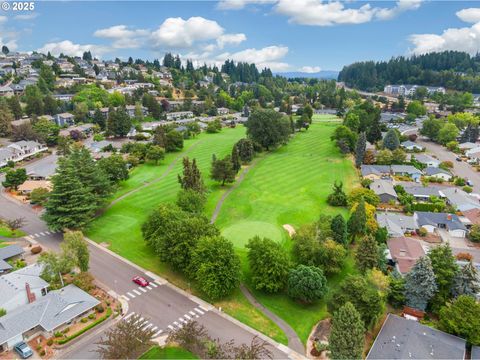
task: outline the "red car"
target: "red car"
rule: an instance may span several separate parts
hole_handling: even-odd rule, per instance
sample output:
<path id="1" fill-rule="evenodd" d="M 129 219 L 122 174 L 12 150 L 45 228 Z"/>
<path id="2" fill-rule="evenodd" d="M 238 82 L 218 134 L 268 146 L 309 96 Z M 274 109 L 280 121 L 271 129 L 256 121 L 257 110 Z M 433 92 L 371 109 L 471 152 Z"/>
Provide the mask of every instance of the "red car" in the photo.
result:
<path id="1" fill-rule="evenodd" d="M 136 276 L 132 278 L 132 281 L 137 284 L 141 286 L 141 287 L 145 287 L 149 285 L 149 282 L 144 278 L 140 276 Z"/>

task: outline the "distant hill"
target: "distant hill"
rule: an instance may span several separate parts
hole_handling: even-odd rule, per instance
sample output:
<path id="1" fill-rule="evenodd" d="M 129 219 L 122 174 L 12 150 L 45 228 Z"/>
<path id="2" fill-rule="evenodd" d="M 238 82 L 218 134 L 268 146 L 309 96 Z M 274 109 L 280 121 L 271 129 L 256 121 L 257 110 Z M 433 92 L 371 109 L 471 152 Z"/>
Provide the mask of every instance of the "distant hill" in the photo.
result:
<path id="1" fill-rule="evenodd" d="M 323 70 L 325 71 L 320 71 L 315 73 L 297 72 L 278 72 L 274 74 L 277 75 L 283 76 L 287 78 L 308 78 L 329 79 L 337 79 L 339 72 L 340 71 L 327 70 Z"/>

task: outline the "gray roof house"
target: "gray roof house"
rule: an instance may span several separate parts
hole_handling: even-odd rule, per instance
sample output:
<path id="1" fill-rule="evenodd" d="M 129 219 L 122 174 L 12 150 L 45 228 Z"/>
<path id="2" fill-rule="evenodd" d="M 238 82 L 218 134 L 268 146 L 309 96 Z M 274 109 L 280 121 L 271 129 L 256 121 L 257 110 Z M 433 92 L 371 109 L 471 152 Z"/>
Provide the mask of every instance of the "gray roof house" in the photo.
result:
<path id="1" fill-rule="evenodd" d="M 466 228 L 460 219 L 456 214 L 443 213 L 423 212 L 414 212 L 414 217 L 418 227 L 423 227 L 430 233 L 443 229 L 447 231 L 451 236 L 458 237 L 465 237 L 466 233 Z"/>
<path id="2" fill-rule="evenodd" d="M 395 190 L 391 181 L 383 179 L 377 179 L 372 182 L 369 187 L 374 193 L 380 197 L 382 203 L 387 203 L 391 200 L 397 201 L 397 194 Z"/>
<path id="3" fill-rule="evenodd" d="M 425 175 L 429 177 L 441 178 L 442 179 L 446 181 L 450 181 L 452 177 L 452 174 L 445 170 L 437 167 L 427 167 L 424 171 Z"/>
<path id="4" fill-rule="evenodd" d="M 51 336 L 55 330 L 74 320 L 74 319 L 90 310 L 101 302 L 74 285 L 71 284 L 61 289 L 50 292 L 41 298 L 33 301 L 7 313 L 6 315 L 0 318 L 0 346 L 8 348 L 39 333 L 47 333 Z"/>
<path id="5" fill-rule="evenodd" d="M 480 360 L 480 346 L 472 346 L 471 355 L 471 360 Z"/>
<path id="6" fill-rule="evenodd" d="M 405 148 L 405 149 L 413 151 L 414 150 L 420 150 L 420 151 L 424 149 L 424 147 L 414 142 L 410 141 L 405 141 L 401 143 L 401 147 Z"/>
<path id="7" fill-rule="evenodd" d="M 440 187 L 435 185 L 431 185 L 427 186 L 419 185 L 401 184 L 406 192 L 407 193 L 414 196 L 416 200 L 428 200 L 430 196 L 445 197 L 442 191 L 446 187 Z"/>
<path id="8" fill-rule="evenodd" d="M 57 165 L 58 155 L 52 153 L 51 155 L 44 157 L 41 159 L 32 163 L 26 165 L 25 168 L 27 172 L 27 176 L 32 180 L 46 180 L 55 174 L 56 169 Z"/>
<path id="9" fill-rule="evenodd" d="M 422 171 L 410 165 L 392 165 L 391 167 L 391 171 L 394 175 L 398 175 L 409 176 L 415 181 L 419 181 L 421 176 L 423 175 Z"/>
<path id="10" fill-rule="evenodd" d="M 377 221 L 380 227 L 385 227 L 387 230 L 390 236 L 397 237 L 402 237 L 406 233 L 410 233 L 415 231 L 418 227 L 413 216 L 408 216 L 400 213 L 384 212 L 377 212 L 376 217 Z"/>
<path id="11" fill-rule="evenodd" d="M 423 325 L 416 321 L 403 318 L 389 313 L 366 358 L 367 359 L 453 359 L 463 360 L 465 358 L 466 344 L 465 340 L 453 335 L 448 334 L 439 330 Z"/>
<path id="12" fill-rule="evenodd" d="M 74 115 L 70 113 L 66 112 L 68 113 L 63 113 L 57 114 L 54 116 L 56 124 L 59 126 L 63 126 L 67 125 L 69 126 L 74 124 Z"/>
<path id="13" fill-rule="evenodd" d="M 1 248 L 0 249 L 0 273 L 2 273 L 12 269 L 12 266 L 6 261 L 8 260 L 16 258 L 23 254 L 24 252 L 23 248 L 15 244 L 14 244 Z"/>
<path id="14" fill-rule="evenodd" d="M 463 190 L 453 187 L 451 188 L 446 188 L 442 191 L 446 198 L 449 204 L 455 207 L 460 211 L 467 211 L 473 209 L 480 209 L 480 202 L 475 198 L 471 196 Z"/>
<path id="15" fill-rule="evenodd" d="M 386 165 L 361 165 L 361 173 L 362 177 L 376 177 L 374 178 L 388 177 L 390 174 L 390 166 Z"/>
<path id="16" fill-rule="evenodd" d="M 425 154 L 416 154 L 414 156 L 417 161 L 427 166 L 428 167 L 437 167 L 439 166 L 441 162 L 438 160 L 429 155 Z"/>
<path id="17" fill-rule="evenodd" d="M 463 142 L 465 143 L 460 143 L 458 146 L 459 149 L 463 151 L 466 150 L 470 150 L 475 148 L 478 147 L 478 144 L 470 142 Z"/>

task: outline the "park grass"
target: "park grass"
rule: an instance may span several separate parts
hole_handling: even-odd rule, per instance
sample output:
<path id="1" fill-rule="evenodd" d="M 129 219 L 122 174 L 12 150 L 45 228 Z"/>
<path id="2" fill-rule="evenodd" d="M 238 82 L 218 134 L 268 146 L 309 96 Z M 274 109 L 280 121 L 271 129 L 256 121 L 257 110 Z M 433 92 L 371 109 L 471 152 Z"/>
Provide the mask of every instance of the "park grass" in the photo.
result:
<path id="1" fill-rule="evenodd" d="M 166 346 L 164 347 L 154 346 L 142 355 L 141 355 L 139 359 L 198 359 L 198 357 L 192 353 L 186 350 L 179 347 L 173 346 Z"/>
<path id="2" fill-rule="evenodd" d="M 17 238 L 26 236 L 26 233 L 23 231 L 19 229 L 17 230 L 12 230 L 5 226 L 0 226 L 0 235 L 1 237 L 10 238 Z"/>

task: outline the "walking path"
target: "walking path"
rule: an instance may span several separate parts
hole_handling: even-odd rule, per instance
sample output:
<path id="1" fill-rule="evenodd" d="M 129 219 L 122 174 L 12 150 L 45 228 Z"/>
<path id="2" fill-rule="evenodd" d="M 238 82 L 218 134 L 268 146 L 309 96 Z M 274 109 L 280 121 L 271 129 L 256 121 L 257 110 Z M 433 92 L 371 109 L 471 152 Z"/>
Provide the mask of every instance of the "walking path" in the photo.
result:
<path id="1" fill-rule="evenodd" d="M 243 283 L 240 286 L 241 291 L 252 305 L 261 311 L 282 329 L 287 336 L 288 340 L 288 346 L 293 350 L 301 354 L 305 354 L 305 348 L 298 336 L 291 326 L 282 319 L 268 309 L 257 301 Z"/>
<path id="2" fill-rule="evenodd" d="M 211 218 L 210 222 L 213 224 L 216 220 L 222 207 L 224 202 L 229 195 L 241 184 L 245 177 L 248 172 L 256 165 L 259 160 L 259 158 L 257 158 L 247 167 L 242 171 L 238 179 L 232 187 L 231 187 L 226 191 L 225 192 L 217 203 L 214 211 Z"/>

